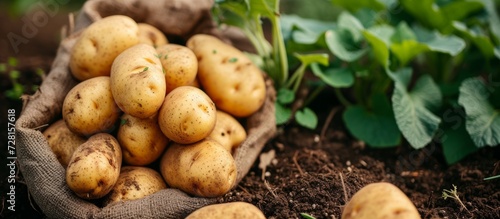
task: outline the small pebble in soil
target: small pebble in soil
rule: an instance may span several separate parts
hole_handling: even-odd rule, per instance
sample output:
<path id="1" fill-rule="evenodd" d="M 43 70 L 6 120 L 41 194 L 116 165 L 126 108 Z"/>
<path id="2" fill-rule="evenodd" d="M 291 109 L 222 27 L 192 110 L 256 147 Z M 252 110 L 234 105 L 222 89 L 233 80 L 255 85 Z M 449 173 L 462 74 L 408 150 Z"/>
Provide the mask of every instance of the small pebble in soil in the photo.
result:
<path id="1" fill-rule="evenodd" d="M 276 159 L 272 159 L 271 163 L 274 165 L 277 165 L 278 164 L 278 160 Z"/>

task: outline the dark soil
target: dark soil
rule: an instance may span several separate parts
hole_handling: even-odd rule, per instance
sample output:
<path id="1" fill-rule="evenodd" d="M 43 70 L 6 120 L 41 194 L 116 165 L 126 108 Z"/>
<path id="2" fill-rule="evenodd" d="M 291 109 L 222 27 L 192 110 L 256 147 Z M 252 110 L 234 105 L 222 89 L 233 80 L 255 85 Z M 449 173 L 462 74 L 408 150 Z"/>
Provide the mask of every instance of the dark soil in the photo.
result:
<path id="1" fill-rule="evenodd" d="M 278 135 L 265 146 L 263 153 L 275 150 L 276 156 L 267 168 L 263 178 L 263 171 L 258 167 L 260 160 L 256 161 L 248 176 L 230 193 L 219 199 L 220 202 L 243 201 L 252 203 L 261 209 L 268 218 L 301 218 L 301 213 L 306 213 L 317 218 L 340 218 L 343 207 L 353 194 L 368 183 L 383 181 L 390 182 L 396 185 L 413 201 L 423 218 L 500 218 L 500 179 L 484 181 L 483 178 L 500 174 L 500 147 L 489 147 L 483 148 L 456 164 L 449 166 L 445 162 L 439 145 L 430 145 L 420 150 L 415 150 L 406 144 L 390 149 L 371 149 L 347 134 L 342 124 L 339 110 L 326 130 L 325 134 L 321 137 L 321 128 L 326 124 L 319 124 L 318 130 L 312 131 L 290 124 L 280 129 Z M 16 173 L 16 213 L 7 209 L 8 173 L 6 166 L 7 148 L 0 149 L 2 164 L 0 183 L 2 202 L 0 210 L 0 218 L 42 218 L 43 214 L 30 198 L 21 173 Z M 29 85 L 41 83 L 41 79 L 35 74 L 36 69 L 41 68 L 47 72 L 56 49 L 54 44 L 50 49 L 24 55 L 17 55 L 20 65 L 16 68 L 21 71 L 20 83 Z M 0 111 L 2 128 L 7 126 L 7 109 L 15 109 L 18 117 L 22 107 L 21 101 L 8 99 L 4 95 L 6 90 L 11 89 L 12 85 L 7 75 L 0 73 Z M 467 209 L 462 208 L 459 203 L 452 199 L 445 200 L 441 197 L 443 189 L 452 189 L 453 185 L 457 186 L 459 196 Z M 333 103 L 316 103 L 316 108 L 320 114 L 320 121 L 326 121 L 330 109 L 337 105 Z M 0 133 L 1 141 L 6 142 L 8 132 L 4 129 Z M 46 48 L 36 46 L 36 41 L 32 41 L 29 48 Z M 0 62 L 5 62 L 8 57 L 0 54 Z"/>

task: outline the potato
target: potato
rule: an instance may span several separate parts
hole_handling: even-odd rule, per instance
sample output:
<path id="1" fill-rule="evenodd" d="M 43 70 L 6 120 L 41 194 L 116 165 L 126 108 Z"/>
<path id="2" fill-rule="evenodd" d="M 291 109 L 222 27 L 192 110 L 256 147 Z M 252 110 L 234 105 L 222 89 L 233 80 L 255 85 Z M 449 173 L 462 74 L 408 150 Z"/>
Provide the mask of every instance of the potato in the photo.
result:
<path id="1" fill-rule="evenodd" d="M 163 104 L 158 114 L 158 122 L 163 133 L 171 140 L 181 144 L 190 144 L 201 140 L 208 136 L 212 131 L 215 125 L 216 119 L 216 109 L 214 104 L 210 98 L 200 89 L 190 86 L 182 86 L 175 89 L 166 96 Z"/>
<path id="2" fill-rule="evenodd" d="M 86 140 L 85 138 L 70 131 L 65 122 L 62 119 L 55 122 L 48 127 L 43 133 L 46 138 L 51 149 L 55 155 L 61 165 L 66 168 L 70 160 L 73 153 L 79 145 L 83 144 Z"/>
<path id="3" fill-rule="evenodd" d="M 156 56 L 156 51 L 152 46 L 145 44 L 137 44 L 121 53 L 114 61 L 112 65 L 110 78 L 111 80 L 111 90 L 117 104 L 125 113 L 138 118 L 147 118 L 152 116 L 157 113 L 163 102 L 166 94 L 166 90 L 165 77 L 162 71 L 161 61 Z"/>
<path id="4" fill-rule="evenodd" d="M 198 69 L 198 61 L 192 50 L 184 46 L 173 44 L 168 44 L 159 47 L 156 49 L 164 70 L 167 87 L 167 94 L 171 92 L 174 89 L 178 87 L 192 84 L 196 77 Z"/>
<path id="5" fill-rule="evenodd" d="M 161 159 L 160 167 L 162 176 L 170 187 L 179 189 L 189 194 L 202 197 L 215 197 L 224 195 L 235 185 L 237 172 L 236 165 L 232 155 L 217 142 L 209 139 L 208 139 L 189 145 L 183 145 L 175 143 L 168 148 Z"/>
<path id="6" fill-rule="evenodd" d="M 421 219 L 420 215 L 413 203 L 410 200 L 399 188 L 390 183 L 384 182 L 377 183 L 368 184 L 356 193 L 347 204 L 344 209 L 342 215 L 342 219 Z"/>
<path id="7" fill-rule="evenodd" d="M 93 23 L 86 28 L 76 42 L 71 51 L 69 67 L 74 77 L 80 81 L 99 76 L 109 76 L 112 63 L 115 58 L 123 51 L 139 42 L 138 31 L 138 27 L 135 21 L 126 16 L 120 15 L 113 15 L 104 18 Z"/>
<path id="8" fill-rule="evenodd" d="M 249 203 L 243 202 L 232 202 L 230 203 L 214 204 L 203 207 L 195 211 L 188 215 L 185 219 L 203 219 L 207 218 L 228 219 L 264 219 L 266 218 L 260 209 L 253 205 Z"/>
<path id="9" fill-rule="evenodd" d="M 139 43 L 144 43 L 153 46 L 155 49 L 159 46 L 164 45 L 168 43 L 168 41 L 164 34 L 159 30 L 155 27 L 149 24 L 145 23 L 138 23 L 138 35 Z"/>
<path id="10" fill-rule="evenodd" d="M 156 171 L 150 168 L 145 167 L 129 166 L 123 166 L 121 170 L 119 177 L 112 190 L 106 198 L 104 202 L 104 206 L 117 202 L 130 200 L 134 200 L 142 198 L 155 193 L 163 189 L 166 189 L 167 187 L 161 175 Z"/>
<path id="11" fill-rule="evenodd" d="M 246 117 L 257 111 L 263 104 L 265 99 L 266 93 L 265 81 L 260 69 L 247 57 L 239 50 L 232 46 L 226 44 L 214 36 L 199 34 L 190 38 L 187 43 L 187 47 L 193 50 L 199 61 L 198 74 L 199 81 L 205 91 L 216 104 L 217 108 L 237 117 Z"/>
<path id="12" fill-rule="evenodd" d="M 103 197 L 110 192 L 119 177 L 122 160 L 122 153 L 118 142 L 112 135 L 105 133 L 99 133 L 90 137 L 88 141 L 78 147 L 76 151 L 73 154 L 66 170 L 66 181 L 69 188 L 78 196 L 84 199 L 97 199 Z"/>
<path id="13" fill-rule="evenodd" d="M 120 115 L 121 112 L 114 100 L 111 92 L 110 83 L 110 78 L 107 76 L 99 76 L 79 83 L 69 91 L 64 100 L 62 110 L 62 116 L 68 127 L 71 131 L 81 135 L 88 136 L 100 132 L 104 132 L 111 131 Z"/>
<path id="14" fill-rule="evenodd" d="M 207 138 L 211 138 L 219 143 L 231 153 L 233 153 L 236 148 L 246 139 L 246 132 L 243 126 L 233 117 L 229 114 L 222 111 L 218 110 L 216 116 L 217 118 L 215 126 L 212 132 Z"/>
<path id="15" fill-rule="evenodd" d="M 142 166 L 147 165 L 158 159 L 162 154 L 168 143 L 168 139 L 162 132 L 158 124 L 156 115 L 150 118 L 142 119 L 131 116 L 125 113 L 121 118 L 120 126 L 117 135 L 117 139 L 119 142 L 122 149 L 123 157 L 123 162 L 131 165 Z"/>

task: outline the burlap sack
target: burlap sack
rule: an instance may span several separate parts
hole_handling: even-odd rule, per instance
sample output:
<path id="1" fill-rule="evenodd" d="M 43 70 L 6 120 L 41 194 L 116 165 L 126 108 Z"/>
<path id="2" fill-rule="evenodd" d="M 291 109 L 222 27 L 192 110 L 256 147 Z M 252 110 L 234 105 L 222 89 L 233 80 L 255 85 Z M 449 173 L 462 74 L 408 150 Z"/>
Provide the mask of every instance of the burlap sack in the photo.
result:
<path id="1" fill-rule="evenodd" d="M 50 73 L 40 87 L 39 92 L 29 97 L 17 122 L 17 154 L 20 168 L 32 197 L 48 218 L 183 218 L 193 211 L 201 207 L 215 202 L 215 199 L 192 197 L 176 189 L 166 189 L 142 199 L 123 202 L 102 208 L 91 202 L 78 198 L 67 186 L 65 180 L 65 170 L 59 163 L 42 134 L 43 126 L 51 123 L 60 116 L 64 97 L 77 82 L 71 75 L 68 68 L 69 54 L 81 30 L 93 22 L 103 17 L 115 14 L 121 14 L 130 16 L 138 22 L 145 22 L 156 26 L 168 36 L 173 36 L 184 40 L 196 33 L 210 33 L 220 37 L 221 34 L 212 23 L 209 10 L 213 2 L 202 0 L 176 0 L 154 1 L 128 0 L 91 0 L 86 3 L 77 17 L 73 34 L 63 40 L 60 45 Z M 246 124 L 248 137 L 236 152 L 235 157 L 238 168 L 237 183 L 248 173 L 264 145 L 275 134 L 274 111 L 274 90 L 268 80 L 268 97 L 263 107 L 255 114 L 247 119 Z"/>

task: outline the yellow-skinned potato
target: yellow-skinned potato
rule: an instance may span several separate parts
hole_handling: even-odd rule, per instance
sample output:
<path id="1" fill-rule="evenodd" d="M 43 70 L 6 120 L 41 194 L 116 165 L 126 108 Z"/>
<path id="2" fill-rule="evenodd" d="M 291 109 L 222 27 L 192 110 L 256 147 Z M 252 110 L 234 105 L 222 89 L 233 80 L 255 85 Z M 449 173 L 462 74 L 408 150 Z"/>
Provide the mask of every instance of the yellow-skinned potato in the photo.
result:
<path id="1" fill-rule="evenodd" d="M 110 86 L 110 78 L 107 76 L 100 76 L 81 82 L 71 89 L 64 99 L 62 111 L 62 116 L 68 127 L 71 131 L 81 135 L 88 136 L 100 132 L 106 132 L 111 130 L 115 124 L 121 113 L 113 98 Z"/>
<path id="2" fill-rule="evenodd" d="M 210 138 L 218 142 L 225 148 L 230 152 L 233 153 L 236 148 L 245 140 L 247 135 L 245 130 L 243 126 L 233 117 L 229 114 L 219 110 L 217 112 L 217 120 L 214 128 L 210 135 L 206 138 Z"/>
<path id="3" fill-rule="evenodd" d="M 167 94 L 177 87 L 188 85 L 192 84 L 196 77 L 198 69 L 198 61 L 195 55 L 192 50 L 184 46 L 173 44 L 168 44 L 156 48 L 159 57 L 161 62 L 164 69 L 166 83 L 167 89 Z"/>
<path id="4" fill-rule="evenodd" d="M 193 50 L 199 61 L 198 73 L 198 77 L 201 84 L 206 93 L 211 97 L 218 109 L 225 111 L 236 117 L 245 117 L 249 116 L 258 110 L 264 103 L 266 92 L 265 82 L 260 69 L 247 57 L 239 50 L 232 46 L 226 44 L 214 36 L 199 34 L 190 38 L 187 43 L 187 47 Z"/>
<path id="5" fill-rule="evenodd" d="M 215 125 L 216 119 L 216 109 L 214 104 L 208 96 L 200 89 L 190 86 L 182 86 L 175 89 L 167 95 L 161 109 L 158 114 L 158 122 L 163 133 L 172 141 L 182 144 L 190 144 L 201 140 L 208 136 L 212 131 Z"/>
<path id="6" fill-rule="evenodd" d="M 160 167 L 162 176 L 170 187 L 179 189 L 189 194 L 202 197 L 217 197 L 225 194 L 235 185 L 237 172 L 236 165 L 232 155 L 217 142 L 209 139 L 205 139 L 196 143 L 188 145 L 172 144 L 165 152 L 161 160 Z"/>
<path id="7" fill-rule="evenodd" d="M 140 118 L 147 118 L 152 116 L 157 113 L 162 104 L 165 97 L 166 91 L 165 77 L 162 71 L 161 63 L 156 55 L 156 51 L 152 46 L 145 44 L 138 44 L 129 48 L 120 54 L 114 61 L 111 70 L 111 89 L 114 99 L 121 110 L 130 115 Z"/>
<path id="8" fill-rule="evenodd" d="M 163 189 L 166 189 L 167 187 L 161 175 L 156 171 L 150 168 L 145 167 L 129 166 L 123 166 L 121 170 L 119 177 L 113 188 L 109 194 L 104 202 L 104 206 L 117 202 L 130 200 L 134 200 L 142 198 L 155 193 Z"/>
<path id="9" fill-rule="evenodd" d="M 227 219 L 267 219 L 263 213 L 260 209 L 253 205 L 249 203 L 243 202 L 231 202 L 229 203 L 213 204 L 201 208 L 193 212 L 184 219 L 204 219 L 208 218 Z"/>
<path id="10" fill-rule="evenodd" d="M 162 32 L 155 27 L 149 24 L 145 23 L 138 23 L 138 33 L 139 43 L 144 43 L 152 46 L 156 48 L 156 47 L 167 44 L 168 40 Z"/>
<path id="11" fill-rule="evenodd" d="M 65 122 L 61 119 L 50 125 L 43 133 L 47 140 L 50 147 L 58 160 L 62 166 L 66 168 L 70 160 L 73 153 L 79 145 L 83 144 L 86 140 L 85 138 L 70 131 Z"/>
<path id="12" fill-rule="evenodd" d="M 342 215 L 342 219 L 421 219 L 420 215 L 416 208 L 409 198 L 397 187 L 390 183 L 384 182 L 377 183 L 374 183 L 367 185 L 357 192 L 355 194 L 347 204 L 344 209 Z"/>
<path id="13" fill-rule="evenodd" d="M 66 171 L 66 181 L 69 188 L 78 196 L 84 199 L 97 199 L 102 197 L 109 193 L 118 179 L 122 162 L 122 153 L 118 142 L 112 135 L 105 133 L 99 133 L 90 137 L 88 141 L 78 147 L 76 151 L 73 154 Z"/>
<path id="14" fill-rule="evenodd" d="M 104 18 L 93 23 L 84 30 L 72 49 L 71 53 L 69 66 L 74 77 L 81 81 L 98 76 L 109 76 L 112 63 L 115 58 L 123 51 L 139 42 L 138 31 L 138 27 L 135 21 L 126 16 L 120 15 L 113 15 Z"/>
<path id="15" fill-rule="evenodd" d="M 122 149 L 123 157 L 123 162 L 130 165 L 141 166 L 147 165 L 158 159 L 162 154 L 168 143 L 168 139 L 162 132 L 158 124 L 157 116 L 155 116 L 148 118 L 142 119 L 125 114 L 121 118 L 120 126 L 117 135 L 117 139 L 119 142 Z"/>

